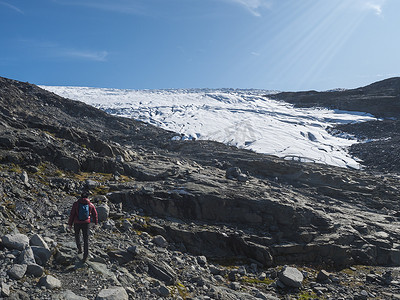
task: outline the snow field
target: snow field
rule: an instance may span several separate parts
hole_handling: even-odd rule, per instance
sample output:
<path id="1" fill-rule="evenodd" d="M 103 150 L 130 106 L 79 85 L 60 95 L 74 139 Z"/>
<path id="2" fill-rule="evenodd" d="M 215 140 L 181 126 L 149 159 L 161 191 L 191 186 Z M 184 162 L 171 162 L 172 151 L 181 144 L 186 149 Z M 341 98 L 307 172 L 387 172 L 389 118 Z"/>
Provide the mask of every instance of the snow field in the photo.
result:
<path id="1" fill-rule="evenodd" d="M 358 112 L 349 112 L 315 108 L 307 109 L 294 108 L 291 104 L 266 98 L 263 96 L 271 92 L 263 90 L 206 89 L 136 90 L 125 90 L 83 87 L 59 87 L 43 86 L 43 88 L 64 97 L 81 101 L 115 115 L 137 119 L 178 133 L 183 136 L 175 139 L 191 139 L 214 140 L 238 147 L 289 159 L 304 161 L 309 161 L 343 167 L 360 168 L 360 163 L 357 159 L 350 156 L 347 151 L 348 147 L 357 142 L 357 140 L 329 134 L 326 129 L 334 125 L 352 122 L 363 122 L 376 119 L 369 114 Z"/>

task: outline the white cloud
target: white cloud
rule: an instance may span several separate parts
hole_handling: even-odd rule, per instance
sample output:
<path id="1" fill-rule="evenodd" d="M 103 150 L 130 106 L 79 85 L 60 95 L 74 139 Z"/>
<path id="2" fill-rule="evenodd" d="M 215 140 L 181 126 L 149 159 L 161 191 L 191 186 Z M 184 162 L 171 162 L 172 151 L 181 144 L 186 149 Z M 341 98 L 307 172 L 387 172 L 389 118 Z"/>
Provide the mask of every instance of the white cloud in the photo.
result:
<path id="1" fill-rule="evenodd" d="M 363 1 L 363 3 L 362 4 L 364 9 L 370 10 L 374 11 L 375 14 L 379 16 L 381 16 L 383 12 L 383 6 L 385 2 L 385 0 L 371 0 L 367 1 Z"/>
<path id="2" fill-rule="evenodd" d="M 22 10 L 15 6 L 3 1 L 0 1 L 0 5 L 6 6 L 7 7 L 21 14 L 25 14 L 24 13 Z"/>
<path id="3" fill-rule="evenodd" d="M 272 5 L 272 1 L 270 0 L 224 0 L 225 2 L 229 2 L 241 5 L 243 7 L 255 16 L 259 17 L 261 16 L 261 12 L 259 12 L 263 9 L 270 9 Z"/>
<path id="4" fill-rule="evenodd" d="M 68 50 L 66 51 L 62 51 L 59 53 L 62 57 L 63 56 L 82 59 L 94 61 L 106 61 L 107 55 L 108 57 L 108 52 L 106 51 L 98 51 L 100 52 L 92 51 L 72 50 Z"/>
<path id="5" fill-rule="evenodd" d="M 95 61 L 102 62 L 106 61 L 109 54 L 107 51 L 84 50 L 73 47 L 65 47 L 57 43 L 48 41 L 40 41 L 32 39 L 18 39 L 16 40 L 23 44 L 25 48 L 31 49 L 31 53 L 37 55 L 46 57 L 75 59 L 91 61 Z"/>

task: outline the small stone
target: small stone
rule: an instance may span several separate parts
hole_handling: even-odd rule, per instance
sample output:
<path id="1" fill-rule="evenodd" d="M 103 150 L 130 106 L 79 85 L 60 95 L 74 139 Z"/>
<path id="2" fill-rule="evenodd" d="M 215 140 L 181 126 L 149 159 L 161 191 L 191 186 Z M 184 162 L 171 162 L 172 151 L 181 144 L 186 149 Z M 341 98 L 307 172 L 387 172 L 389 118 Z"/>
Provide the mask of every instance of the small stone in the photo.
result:
<path id="1" fill-rule="evenodd" d="M 160 285 L 160 286 L 157 290 L 158 294 L 163 297 L 168 297 L 170 295 L 170 291 L 168 289 L 165 285 Z"/>
<path id="2" fill-rule="evenodd" d="M 70 290 L 67 290 L 59 295 L 57 299 L 64 300 L 88 300 L 88 298 L 79 296 L 75 294 Z"/>
<path id="3" fill-rule="evenodd" d="M 224 277 L 223 277 L 220 275 L 216 275 L 214 276 L 215 280 L 216 280 L 221 283 L 225 281 Z"/>
<path id="4" fill-rule="evenodd" d="M 267 276 L 266 277 L 266 273 L 262 272 L 258 277 L 258 280 L 262 280 L 261 281 L 265 280 Z"/>
<path id="5" fill-rule="evenodd" d="M 25 264 L 16 264 L 11 267 L 11 268 L 8 272 L 8 273 L 10 277 L 18 280 L 23 278 L 27 270 L 27 265 Z"/>
<path id="6" fill-rule="evenodd" d="M 10 286 L 7 284 L 3 282 L 2 282 L 0 287 L 1 289 L 1 296 L 5 297 L 9 297 L 10 295 Z"/>
<path id="7" fill-rule="evenodd" d="M 114 288 L 105 289 L 101 290 L 98 295 L 97 294 L 96 300 L 128 300 L 128 295 L 126 291 L 123 287 L 112 287 Z"/>
<path id="8" fill-rule="evenodd" d="M 207 263 L 207 258 L 204 256 L 198 256 L 196 259 L 198 264 L 201 266 L 205 266 Z"/>
<path id="9" fill-rule="evenodd" d="M 320 283 L 324 283 L 328 281 L 329 281 L 330 277 L 331 274 L 328 272 L 324 270 L 321 270 L 318 274 L 316 280 L 318 280 L 316 281 Z"/>
<path id="10" fill-rule="evenodd" d="M 246 275 L 247 273 L 246 268 L 244 266 L 240 266 L 238 269 L 238 273 L 242 276 Z"/>
<path id="11" fill-rule="evenodd" d="M 51 290 L 59 288 L 61 288 L 62 285 L 60 280 L 51 275 L 49 275 L 42 277 L 39 281 L 39 285 L 42 286 L 46 287 L 47 289 L 51 289 Z"/>
<path id="12" fill-rule="evenodd" d="M 160 235 L 158 235 L 153 238 L 153 242 L 158 246 L 164 248 L 166 248 L 168 245 L 168 243 L 164 237 Z"/>
<path id="13" fill-rule="evenodd" d="M 234 290 L 236 290 L 234 291 L 240 290 L 241 285 L 239 285 L 241 284 L 237 282 L 233 282 L 231 283 L 230 283 L 229 287 Z"/>

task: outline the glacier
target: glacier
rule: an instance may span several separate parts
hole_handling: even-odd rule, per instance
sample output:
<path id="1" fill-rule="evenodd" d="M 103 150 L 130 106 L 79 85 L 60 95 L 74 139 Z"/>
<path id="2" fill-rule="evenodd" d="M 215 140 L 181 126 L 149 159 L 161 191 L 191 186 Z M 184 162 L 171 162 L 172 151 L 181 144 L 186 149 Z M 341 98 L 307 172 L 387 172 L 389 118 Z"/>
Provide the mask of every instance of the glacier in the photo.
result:
<path id="1" fill-rule="evenodd" d="M 273 155 L 289 160 L 319 163 L 342 167 L 358 169 L 362 168 L 362 162 L 348 153 L 348 148 L 353 144 L 359 142 L 354 137 L 344 134 L 333 134 L 331 128 L 337 124 L 364 122 L 377 119 L 373 116 L 362 112 L 353 112 L 316 108 L 297 108 L 287 102 L 272 100 L 267 97 L 275 92 L 264 90 L 219 89 L 175 89 L 153 90 L 137 90 L 102 88 L 57 86 L 40 86 L 45 89 L 63 97 L 84 102 L 111 114 L 135 119 L 146 122 L 177 133 L 176 140 L 212 140 L 266 154 Z"/>

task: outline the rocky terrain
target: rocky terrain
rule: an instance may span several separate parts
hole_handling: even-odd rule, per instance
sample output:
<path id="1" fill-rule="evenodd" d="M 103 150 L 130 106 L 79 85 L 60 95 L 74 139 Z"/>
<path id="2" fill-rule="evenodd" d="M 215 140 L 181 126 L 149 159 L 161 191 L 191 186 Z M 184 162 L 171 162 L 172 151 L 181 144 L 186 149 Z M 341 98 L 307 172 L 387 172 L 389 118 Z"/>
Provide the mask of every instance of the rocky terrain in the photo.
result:
<path id="1" fill-rule="evenodd" d="M 0 77 L 0 281 L 1 297 L 8 299 L 310 299 L 400 299 L 399 188 L 399 176 L 395 168 L 389 173 L 377 172 L 374 162 L 365 161 L 366 171 L 358 171 L 307 163 L 302 164 L 206 141 L 172 141 L 176 134 L 134 120 L 114 117 L 82 103 L 62 98 L 30 84 Z M 90 259 L 82 263 L 67 224 L 70 209 L 80 192 L 90 188 L 92 201 L 98 209 L 100 224 L 91 228 Z M 376 130 L 376 139 L 382 139 Z"/>

